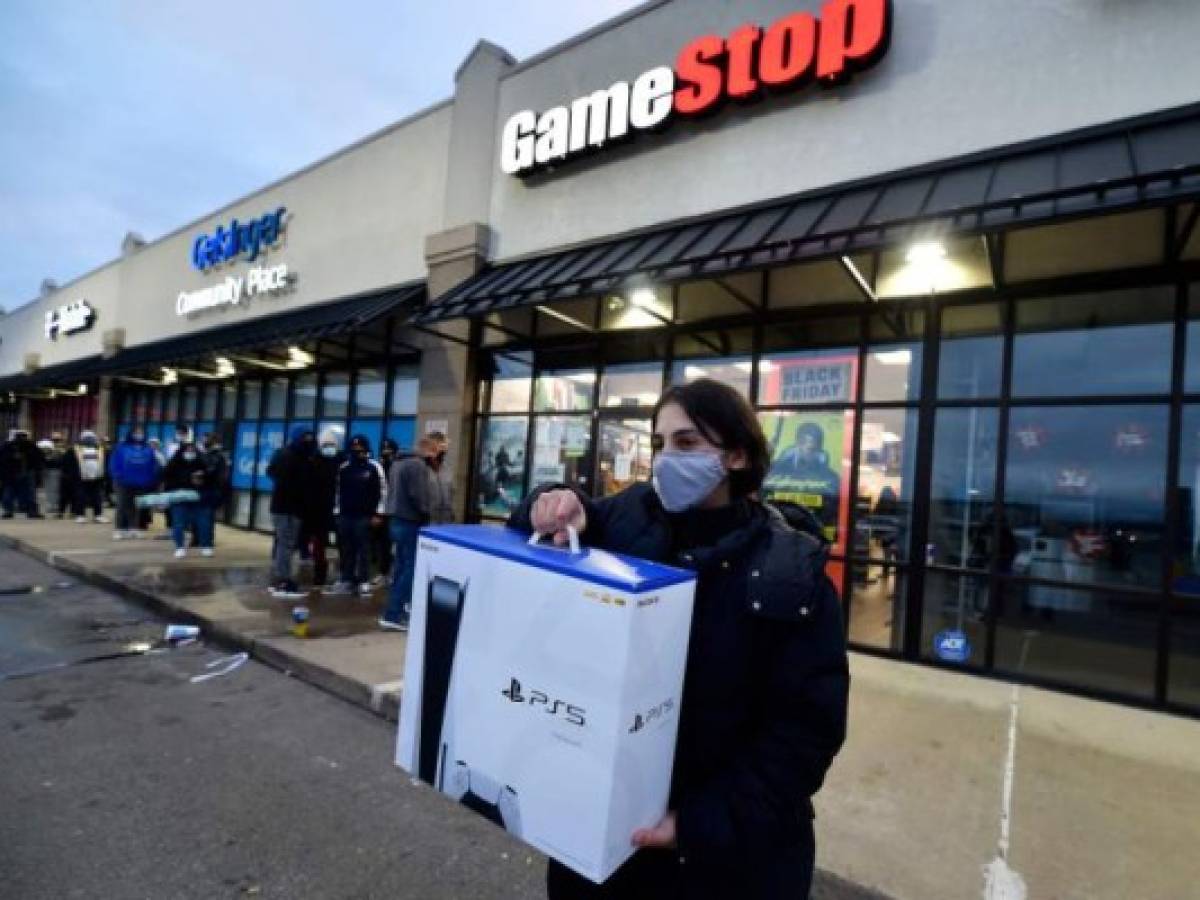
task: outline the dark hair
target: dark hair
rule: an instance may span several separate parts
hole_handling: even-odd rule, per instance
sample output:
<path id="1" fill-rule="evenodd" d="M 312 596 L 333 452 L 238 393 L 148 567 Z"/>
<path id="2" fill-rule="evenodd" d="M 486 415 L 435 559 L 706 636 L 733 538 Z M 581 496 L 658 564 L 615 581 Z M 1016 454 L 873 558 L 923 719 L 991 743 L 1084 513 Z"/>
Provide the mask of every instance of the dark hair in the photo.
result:
<path id="1" fill-rule="evenodd" d="M 693 422 L 706 440 L 726 451 L 742 450 L 746 457 L 746 469 L 730 471 L 730 487 L 733 497 L 743 497 L 758 491 L 769 470 L 771 459 L 769 445 L 753 408 L 741 393 L 724 383 L 705 378 L 685 384 L 674 385 L 666 390 L 652 411 L 655 424 L 662 409 L 672 403 L 678 405 Z"/>

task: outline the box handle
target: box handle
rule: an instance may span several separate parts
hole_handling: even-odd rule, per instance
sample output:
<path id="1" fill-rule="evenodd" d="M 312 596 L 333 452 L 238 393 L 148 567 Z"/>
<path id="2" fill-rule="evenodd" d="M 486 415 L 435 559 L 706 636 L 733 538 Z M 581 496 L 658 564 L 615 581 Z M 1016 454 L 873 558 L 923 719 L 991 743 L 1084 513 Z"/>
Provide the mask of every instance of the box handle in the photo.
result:
<path id="1" fill-rule="evenodd" d="M 567 529 L 568 536 L 568 545 L 571 553 L 577 555 L 582 553 L 577 530 L 574 526 L 567 525 Z M 544 536 L 548 536 L 535 531 L 532 534 L 528 542 L 530 546 L 537 546 Z"/>

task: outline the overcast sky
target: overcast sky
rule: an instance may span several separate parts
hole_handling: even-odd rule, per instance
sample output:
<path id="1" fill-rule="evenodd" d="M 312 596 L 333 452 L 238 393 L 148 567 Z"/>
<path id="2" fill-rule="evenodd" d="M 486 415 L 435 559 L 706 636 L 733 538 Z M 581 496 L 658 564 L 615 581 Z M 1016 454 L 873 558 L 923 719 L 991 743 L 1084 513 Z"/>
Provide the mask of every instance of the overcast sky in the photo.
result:
<path id="1" fill-rule="evenodd" d="M 454 71 L 479 38 L 488 38 L 521 60 L 637 4 L 638 0 L 441 0 L 251 0 L 237 3 L 185 0 L 0 0 L 0 305 L 10 310 L 34 298 L 44 276 L 64 283 L 117 256 L 124 233 L 134 230 L 151 240 L 451 94 Z"/>

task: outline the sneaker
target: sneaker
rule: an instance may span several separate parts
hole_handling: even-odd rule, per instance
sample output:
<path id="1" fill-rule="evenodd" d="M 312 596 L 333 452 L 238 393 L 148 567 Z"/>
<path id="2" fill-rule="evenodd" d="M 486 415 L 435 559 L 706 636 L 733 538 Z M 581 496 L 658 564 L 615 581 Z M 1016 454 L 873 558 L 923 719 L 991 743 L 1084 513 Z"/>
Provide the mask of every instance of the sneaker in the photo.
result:
<path id="1" fill-rule="evenodd" d="M 272 595 L 277 599 L 282 600 L 290 600 L 303 599 L 308 596 L 307 592 L 301 590 L 294 581 L 287 581 L 277 584 L 272 591 Z"/>
<path id="2" fill-rule="evenodd" d="M 200 551 L 200 555 L 206 558 L 210 558 L 214 556 L 214 548 L 202 548 Z"/>
<path id="3" fill-rule="evenodd" d="M 360 597 L 365 598 L 371 598 L 374 594 L 374 587 L 370 584 L 360 584 L 358 590 Z"/>
<path id="4" fill-rule="evenodd" d="M 409 627 L 407 619 L 397 622 L 384 618 L 380 618 L 377 622 L 382 631 L 401 632 L 407 632 Z"/>
<path id="5" fill-rule="evenodd" d="M 76 524 L 86 524 L 87 520 L 84 516 L 78 516 L 74 519 Z"/>
<path id="6" fill-rule="evenodd" d="M 109 520 L 104 515 L 99 515 L 94 517 L 92 521 L 97 524 L 107 524 Z"/>
<path id="7" fill-rule="evenodd" d="M 385 576 L 381 574 L 373 577 L 370 581 L 370 586 L 374 588 L 384 586 L 386 582 Z"/>
<path id="8" fill-rule="evenodd" d="M 323 590 L 323 593 L 329 595 L 336 595 L 343 596 L 353 594 L 355 589 L 354 585 L 344 580 L 338 580 L 331 586 Z"/>
<path id="9" fill-rule="evenodd" d="M 185 558 L 187 554 L 186 549 L 182 548 L 179 548 L 174 551 L 174 558 L 179 559 Z"/>
<path id="10" fill-rule="evenodd" d="M 113 532 L 112 540 L 116 541 L 120 541 L 126 539 L 126 533 L 122 531 L 118 530 Z"/>

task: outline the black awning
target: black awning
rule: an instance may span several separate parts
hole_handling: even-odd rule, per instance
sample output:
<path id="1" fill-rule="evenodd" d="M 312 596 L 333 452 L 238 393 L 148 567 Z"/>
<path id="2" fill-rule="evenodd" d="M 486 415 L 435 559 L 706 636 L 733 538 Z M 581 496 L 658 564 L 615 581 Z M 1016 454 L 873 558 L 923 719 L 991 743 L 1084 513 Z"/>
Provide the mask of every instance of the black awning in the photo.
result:
<path id="1" fill-rule="evenodd" d="M 62 365 L 0 379 L 0 390 L 15 390 L 59 384 L 91 377 L 133 371 L 195 358 L 274 344 L 306 342 L 350 333 L 398 310 L 416 311 L 425 297 L 425 284 L 421 283 L 363 295 L 192 333 L 168 340 L 133 347 L 106 358 L 96 356 Z"/>
<path id="2" fill-rule="evenodd" d="M 927 231 L 942 234 L 980 233 L 1069 217 L 1200 197 L 1200 109 L 1198 105 L 871 179 L 836 189 L 808 193 L 746 210 L 677 223 L 634 235 L 488 268 L 421 312 L 414 321 L 420 324 L 618 289 L 633 280 L 672 281 L 866 250 L 911 239 Z"/>

